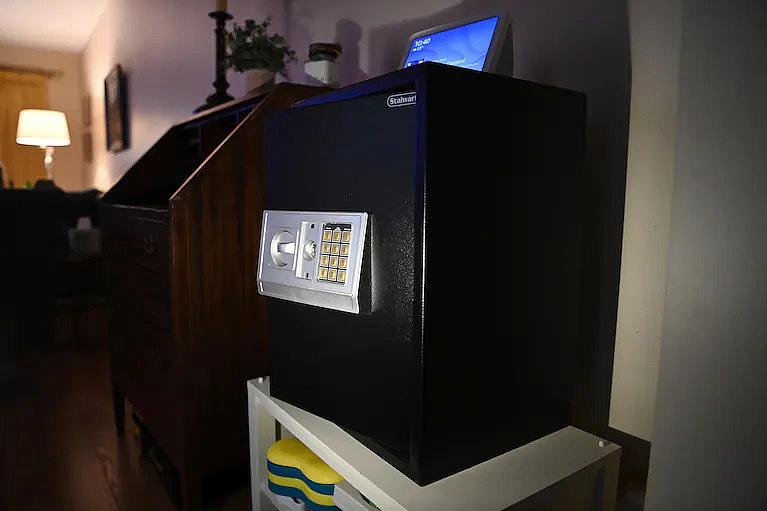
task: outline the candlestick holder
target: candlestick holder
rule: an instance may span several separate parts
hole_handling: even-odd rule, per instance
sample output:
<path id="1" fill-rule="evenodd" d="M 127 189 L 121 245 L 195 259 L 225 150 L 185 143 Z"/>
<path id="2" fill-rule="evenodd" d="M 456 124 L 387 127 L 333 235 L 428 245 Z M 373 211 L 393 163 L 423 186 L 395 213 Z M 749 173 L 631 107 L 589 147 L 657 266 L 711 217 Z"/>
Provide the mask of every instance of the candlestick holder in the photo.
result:
<path id="1" fill-rule="evenodd" d="M 215 35 L 216 53 L 215 74 L 216 78 L 213 84 L 215 92 L 207 97 L 205 103 L 194 110 L 195 114 L 223 103 L 233 100 L 234 98 L 226 92 L 230 85 L 226 79 L 225 48 L 225 42 L 226 32 L 225 27 L 226 21 L 232 19 L 231 15 L 224 11 L 214 11 L 207 14 L 216 21 Z"/>

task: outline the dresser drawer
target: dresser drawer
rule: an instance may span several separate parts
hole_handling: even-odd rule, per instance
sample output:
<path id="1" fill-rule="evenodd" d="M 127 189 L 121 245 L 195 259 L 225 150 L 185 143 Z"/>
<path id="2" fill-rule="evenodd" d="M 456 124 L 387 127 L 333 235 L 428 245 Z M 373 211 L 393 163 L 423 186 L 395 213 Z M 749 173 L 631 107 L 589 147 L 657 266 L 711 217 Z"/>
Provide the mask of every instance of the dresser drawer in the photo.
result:
<path id="1" fill-rule="evenodd" d="M 113 206 L 106 208 L 104 222 L 104 249 L 107 256 L 131 261 L 137 264 L 166 274 L 169 270 L 169 246 L 168 215 L 167 210 L 157 210 L 124 206 Z"/>
<path id="2" fill-rule="evenodd" d="M 116 304 L 128 305 L 143 320 L 157 327 L 169 329 L 170 323 L 170 286 L 167 274 L 140 265 L 117 255 L 109 257 L 106 262 L 106 275 L 109 293 Z"/>
<path id="3" fill-rule="evenodd" d="M 181 446 L 176 435 L 179 427 L 177 402 L 178 398 L 175 385 L 176 369 L 173 350 L 172 334 L 169 328 L 160 328 L 146 321 L 126 302 L 116 299 L 112 303 L 109 341 L 112 376 L 153 434 L 171 457 L 177 462 Z"/>
<path id="4" fill-rule="evenodd" d="M 169 327 L 160 327 L 145 320 L 140 311 L 137 311 L 132 303 L 118 299 L 113 299 L 110 309 L 110 345 L 113 365 L 120 368 L 124 368 L 138 386 L 149 389 L 156 388 L 167 377 L 163 373 L 170 370 L 172 363 L 172 333 Z"/>

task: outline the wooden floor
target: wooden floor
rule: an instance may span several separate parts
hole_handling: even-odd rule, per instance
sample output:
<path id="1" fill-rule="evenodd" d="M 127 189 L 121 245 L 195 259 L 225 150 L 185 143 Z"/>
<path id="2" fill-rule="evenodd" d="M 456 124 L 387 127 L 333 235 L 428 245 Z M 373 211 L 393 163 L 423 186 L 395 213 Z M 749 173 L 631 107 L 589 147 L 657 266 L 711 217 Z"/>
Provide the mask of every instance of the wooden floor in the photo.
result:
<path id="1" fill-rule="evenodd" d="M 7 360 L 0 360 L 0 510 L 47 511 L 171 511 L 175 509 L 150 461 L 140 456 L 135 425 L 129 422 L 126 426 L 126 435 L 118 440 L 115 434 L 109 380 L 109 370 L 105 348 L 100 345 L 77 348 L 53 348 L 40 350 Z M 248 490 L 244 488 L 237 493 L 226 497 L 211 509 L 225 511 L 248 510 L 250 505 Z"/>
<path id="2" fill-rule="evenodd" d="M 107 357 L 105 347 L 93 345 L 76 349 L 63 347 L 40 350 L 9 360 L 0 360 L 0 510 L 49 511 L 175 511 L 151 462 L 140 455 L 136 426 L 130 420 L 126 425 L 126 435 L 118 441 L 114 429 Z M 226 496 L 209 510 L 224 511 L 245 511 L 251 509 L 248 488 L 243 488 L 236 493 Z M 642 511 L 644 487 L 620 490 L 617 510 L 622 511 Z"/>

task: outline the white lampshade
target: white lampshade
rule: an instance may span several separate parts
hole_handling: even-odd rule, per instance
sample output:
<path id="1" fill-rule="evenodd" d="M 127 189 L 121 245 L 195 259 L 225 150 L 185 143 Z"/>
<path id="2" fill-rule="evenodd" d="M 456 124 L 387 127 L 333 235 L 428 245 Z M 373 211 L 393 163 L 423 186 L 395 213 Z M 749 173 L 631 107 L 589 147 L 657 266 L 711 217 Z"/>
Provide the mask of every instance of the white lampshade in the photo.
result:
<path id="1" fill-rule="evenodd" d="M 16 142 L 19 144 L 45 147 L 66 146 L 70 144 L 70 139 L 68 127 L 65 115 L 63 112 L 49 110 L 29 109 L 25 109 L 20 112 L 18 122 Z"/>

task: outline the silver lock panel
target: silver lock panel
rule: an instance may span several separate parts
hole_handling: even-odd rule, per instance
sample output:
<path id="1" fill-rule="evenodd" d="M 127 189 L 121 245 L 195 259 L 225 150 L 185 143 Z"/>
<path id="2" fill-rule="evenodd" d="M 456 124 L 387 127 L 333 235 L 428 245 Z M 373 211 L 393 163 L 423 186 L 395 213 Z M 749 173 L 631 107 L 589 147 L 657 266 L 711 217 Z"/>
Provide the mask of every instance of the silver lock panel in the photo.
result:
<path id="1" fill-rule="evenodd" d="M 307 212 L 267 210 L 263 212 L 257 279 L 259 294 L 295 302 L 359 314 L 359 285 L 368 217 L 367 213 Z"/>

